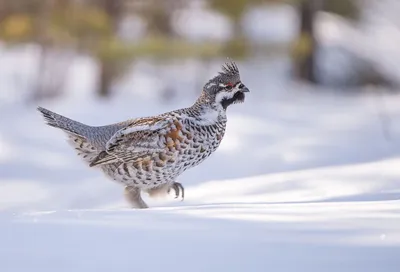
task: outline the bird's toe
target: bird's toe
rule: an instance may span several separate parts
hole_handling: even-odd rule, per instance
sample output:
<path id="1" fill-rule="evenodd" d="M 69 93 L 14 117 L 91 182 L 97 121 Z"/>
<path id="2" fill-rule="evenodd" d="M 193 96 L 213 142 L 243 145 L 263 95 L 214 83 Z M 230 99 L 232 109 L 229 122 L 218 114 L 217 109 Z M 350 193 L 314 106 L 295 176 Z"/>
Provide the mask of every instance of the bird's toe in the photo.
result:
<path id="1" fill-rule="evenodd" d="M 177 182 L 176 182 L 171 186 L 169 192 L 171 189 L 174 190 L 175 195 L 175 199 L 179 197 L 181 194 L 182 198 L 183 201 L 184 197 L 184 188 L 182 184 Z"/>

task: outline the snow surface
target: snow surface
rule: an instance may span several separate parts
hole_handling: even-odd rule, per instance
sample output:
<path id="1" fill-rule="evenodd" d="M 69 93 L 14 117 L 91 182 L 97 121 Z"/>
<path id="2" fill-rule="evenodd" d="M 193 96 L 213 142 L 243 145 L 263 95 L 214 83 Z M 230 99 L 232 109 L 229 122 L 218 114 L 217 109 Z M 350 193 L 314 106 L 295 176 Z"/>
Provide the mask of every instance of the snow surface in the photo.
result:
<path id="1" fill-rule="evenodd" d="M 34 47 L 6 49 L 0 45 L 0 272 L 119 271 L 304 271 L 398 272 L 400 262 L 400 95 L 384 95 L 380 93 L 347 94 L 343 91 L 315 89 L 287 82 L 289 68 L 285 60 L 274 59 L 251 61 L 246 65 L 239 64 L 243 81 L 251 90 L 244 104 L 229 107 L 226 136 L 217 152 L 199 166 L 184 173 L 179 180 L 186 187 L 186 199 L 182 202 L 171 197 L 155 200 L 144 196 L 151 208 L 146 210 L 130 210 L 123 199 L 121 186 L 108 180 L 99 172 L 84 165 L 67 143 L 62 132 L 46 126 L 33 105 L 23 104 L 24 97 L 34 83 L 38 50 Z M 159 95 L 165 85 L 182 90 L 197 90 L 194 81 L 214 75 L 221 61 L 216 61 L 201 69 L 201 63 L 191 60 L 159 65 L 157 69 L 147 60 L 139 61 L 117 87 L 119 95 L 109 101 L 93 100 L 97 64 L 86 57 L 73 57 L 69 68 L 65 72 L 68 96 L 55 101 L 44 102 L 39 105 L 87 124 L 101 125 L 139 116 L 151 115 L 190 105 L 195 98 L 195 92 L 181 92 L 174 99 L 161 103 Z M 277 40 L 288 40 L 293 33 L 291 24 L 278 15 L 265 17 L 258 10 L 252 10 L 244 21 L 249 36 Z M 337 18 L 321 17 L 322 38 L 330 44 L 350 40 L 342 37 L 357 37 L 349 46 L 369 56 L 375 43 L 360 34 L 355 36 L 352 28 L 338 29 L 327 23 Z M 188 29 L 197 29 L 192 39 L 208 37 L 207 30 L 189 21 L 181 30 L 184 35 Z M 207 14 L 208 24 L 220 20 L 217 33 L 230 33 L 225 18 Z M 394 65 L 398 52 L 393 49 L 381 55 L 384 63 L 398 70 L 398 64 Z M 283 7 L 272 11 L 288 15 L 289 21 L 295 20 L 292 9 Z M 379 50 L 385 51 L 383 44 L 394 46 L 390 35 L 379 41 Z M 197 7 L 193 7 L 177 15 L 177 20 L 185 20 Z M 257 25 L 274 26 L 268 30 Z M 262 17 L 271 24 L 261 24 Z M 247 22 L 253 17 L 256 23 Z"/>
<path id="2" fill-rule="evenodd" d="M 400 125 L 400 96 L 340 95 L 332 92 L 323 94 L 292 84 L 263 86 L 249 82 L 250 92 L 244 104 L 236 105 L 229 109 L 226 137 L 218 151 L 201 165 L 185 173 L 179 180 L 186 186 L 186 199 L 182 202 L 171 197 L 157 200 L 145 198 L 151 207 L 147 210 L 129 210 L 122 197 L 122 187 L 104 178 L 102 174 L 85 166 L 66 143 L 63 133 L 44 125 L 33 105 L 5 105 L 0 110 L 0 271 L 126 271 L 130 270 L 153 271 L 398 271 L 400 247 Z M 41 105 L 87 124 L 99 125 L 118 121 L 131 117 L 149 115 L 188 105 L 192 97 L 169 104 L 161 104 L 149 98 L 138 99 L 132 94 L 126 94 L 107 102 L 102 101 L 67 99 L 45 103 Z M 389 128 L 389 137 L 383 134 L 379 116 L 386 116 L 385 123 Z"/>

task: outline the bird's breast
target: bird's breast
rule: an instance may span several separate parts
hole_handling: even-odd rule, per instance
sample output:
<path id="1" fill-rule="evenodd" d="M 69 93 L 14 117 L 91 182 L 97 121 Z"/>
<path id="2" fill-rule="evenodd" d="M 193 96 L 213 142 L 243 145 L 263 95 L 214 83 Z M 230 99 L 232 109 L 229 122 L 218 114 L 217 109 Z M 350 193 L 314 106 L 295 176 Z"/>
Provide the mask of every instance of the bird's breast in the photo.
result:
<path id="1" fill-rule="evenodd" d="M 195 126 L 178 121 L 174 121 L 168 129 L 159 134 L 154 140 L 158 142 L 159 150 L 151 153 L 147 153 L 128 163 L 123 163 L 119 165 L 112 171 L 114 176 L 125 183 L 132 182 L 138 186 L 155 186 L 166 182 L 170 182 L 186 170 L 199 164 L 212 154 L 218 147 L 225 133 L 225 124 L 218 124 L 206 126 Z"/>

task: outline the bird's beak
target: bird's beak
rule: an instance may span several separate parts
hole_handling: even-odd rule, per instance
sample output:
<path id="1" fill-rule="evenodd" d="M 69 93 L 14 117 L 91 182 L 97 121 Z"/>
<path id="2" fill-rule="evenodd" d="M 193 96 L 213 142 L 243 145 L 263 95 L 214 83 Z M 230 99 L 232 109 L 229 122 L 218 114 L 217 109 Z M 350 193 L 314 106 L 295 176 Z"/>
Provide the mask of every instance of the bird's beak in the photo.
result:
<path id="1" fill-rule="evenodd" d="M 241 89 L 239 90 L 244 93 L 246 92 L 250 92 L 250 90 L 245 86 Z"/>

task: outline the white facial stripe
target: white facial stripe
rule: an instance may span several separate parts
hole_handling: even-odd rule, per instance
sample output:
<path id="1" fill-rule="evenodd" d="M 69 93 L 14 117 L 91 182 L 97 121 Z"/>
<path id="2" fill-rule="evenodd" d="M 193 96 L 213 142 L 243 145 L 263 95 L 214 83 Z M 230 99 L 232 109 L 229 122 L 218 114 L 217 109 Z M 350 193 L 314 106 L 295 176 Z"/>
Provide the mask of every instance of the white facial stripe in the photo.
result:
<path id="1" fill-rule="evenodd" d="M 241 84 L 239 83 L 238 83 L 234 86 L 233 91 L 234 93 L 235 91 L 235 93 L 241 89 L 239 88 Z"/>
<path id="2" fill-rule="evenodd" d="M 216 98 L 216 102 L 219 103 L 224 99 L 229 99 L 233 97 L 237 92 L 241 90 L 240 87 L 242 85 L 241 82 L 237 82 L 231 90 L 223 90 L 218 93 L 217 92 Z M 224 87 L 226 87 L 227 86 L 221 83 L 220 82 L 219 86 Z"/>
<path id="3" fill-rule="evenodd" d="M 210 86 L 214 86 L 217 84 L 212 82 L 208 84 L 207 83 L 206 88 L 212 87 Z"/>
<path id="4" fill-rule="evenodd" d="M 229 99 L 233 97 L 236 92 L 236 91 L 225 92 L 223 91 L 221 92 L 219 92 L 216 96 L 216 102 L 219 103 L 224 99 Z"/>

